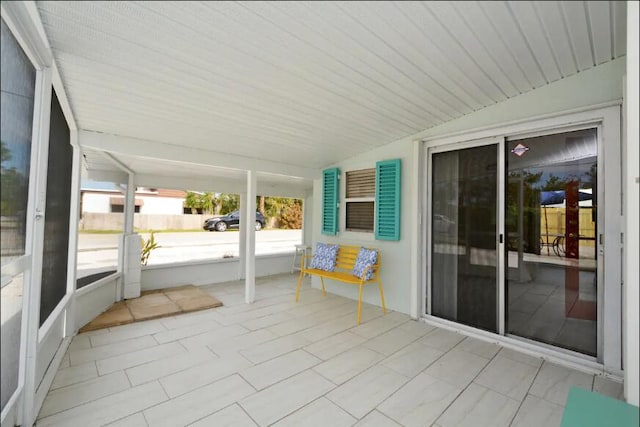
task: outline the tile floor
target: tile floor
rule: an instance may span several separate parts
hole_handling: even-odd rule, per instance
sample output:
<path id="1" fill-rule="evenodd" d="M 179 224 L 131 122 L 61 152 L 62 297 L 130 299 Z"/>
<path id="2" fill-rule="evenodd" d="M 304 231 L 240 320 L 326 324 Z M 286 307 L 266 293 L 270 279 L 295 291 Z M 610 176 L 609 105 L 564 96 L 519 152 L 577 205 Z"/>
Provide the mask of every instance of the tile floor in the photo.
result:
<path id="1" fill-rule="evenodd" d="M 38 417 L 37 427 L 52 426 L 335 426 L 558 426 L 568 390 L 573 385 L 621 399 L 622 385 L 602 377 L 586 374 L 442 329 L 410 320 L 406 315 L 390 312 L 384 317 L 379 307 L 364 305 L 362 325 L 356 326 L 356 302 L 330 294 L 325 297 L 306 283 L 299 303 L 293 302 L 296 278 L 293 274 L 258 279 L 255 304 L 244 304 L 243 283 L 237 282 L 202 287 L 224 302 L 224 307 L 79 334 L 73 340 Z"/>

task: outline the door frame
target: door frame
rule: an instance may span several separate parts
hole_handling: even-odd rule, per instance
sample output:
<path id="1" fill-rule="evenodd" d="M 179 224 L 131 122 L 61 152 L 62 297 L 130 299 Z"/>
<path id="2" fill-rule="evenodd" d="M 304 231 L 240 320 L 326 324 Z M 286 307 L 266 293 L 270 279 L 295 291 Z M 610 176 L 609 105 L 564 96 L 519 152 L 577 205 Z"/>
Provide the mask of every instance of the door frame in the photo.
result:
<path id="1" fill-rule="evenodd" d="M 423 190 L 420 195 L 422 218 L 420 232 L 420 251 L 422 255 L 418 276 L 422 280 L 418 287 L 419 314 L 422 320 L 486 340 L 495 342 L 551 360 L 618 376 L 622 375 L 622 295 L 621 234 L 622 230 L 621 163 L 621 146 L 622 142 L 620 125 L 621 103 L 617 101 L 601 105 L 462 132 L 420 140 L 422 154 L 420 158 L 422 174 L 420 179 Z M 598 289 L 598 357 L 594 358 L 583 354 L 533 341 L 504 335 L 504 312 L 500 313 L 503 327 L 498 333 L 492 333 L 432 316 L 426 300 L 431 301 L 430 276 L 431 244 L 429 231 L 431 214 L 431 153 L 471 147 L 492 141 L 505 143 L 506 139 L 517 139 L 585 128 L 598 128 L 598 194 L 599 200 L 597 248 L 598 260 L 598 281 L 603 284 Z M 500 290 L 499 312 L 506 309 L 503 284 Z M 499 165 L 499 176 L 504 176 L 504 157 Z M 504 230 L 504 209 L 499 209 L 503 215 L 501 223 Z M 499 194 L 504 200 L 504 187 Z"/>

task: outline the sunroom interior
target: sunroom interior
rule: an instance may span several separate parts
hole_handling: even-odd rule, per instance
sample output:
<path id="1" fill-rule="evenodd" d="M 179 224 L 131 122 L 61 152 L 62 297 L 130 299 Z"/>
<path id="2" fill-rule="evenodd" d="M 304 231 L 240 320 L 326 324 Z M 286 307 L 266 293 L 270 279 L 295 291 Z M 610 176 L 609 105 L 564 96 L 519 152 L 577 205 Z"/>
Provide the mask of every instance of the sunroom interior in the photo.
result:
<path id="1" fill-rule="evenodd" d="M 387 308 L 422 325 L 441 328 L 623 384 L 624 400 L 638 409 L 638 372 L 638 4 L 633 2 L 301 2 L 297 3 L 93 2 L 24 1 L 2 3 L 2 194 L 2 426 L 34 425 L 78 329 L 116 302 L 140 296 L 141 291 L 193 284 L 214 291 L 213 283 L 249 304 L 256 304 L 256 281 L 278 275 L 294 285 L 299 276 L 290 275 L 292 253 L 256 257 L 254 228 L 257 194 L 303 199 L 302 243 L 314 247 L 318 242 L 378 248 Z M 241 224 L 238 259 L 140 266 L 140 237 L 133 228 L 136 186 L 240 193 L 240 207 L 248 220 Z M 116 183 L 125 188 L 124 226 L 119 241 L 117 272 L 78 290 L 76 286 L 80 184 L 85 179 Z M 358 288 L 327 280 L 329 299 L 359 300 Z M 350 177 L 366 175 L 376 182 L 369 192 L 350 194 Z M 385 194 L 382 167 L 394 163 L 394 190 Z M 377 289 L 365 287 L 362 300 L 375 308 L 381 306 Z M 319 278 L 304 279 L 315 291 L 322 286 Z M 11 181 L 9 173 L 22 173 L 22 181 Z"/>

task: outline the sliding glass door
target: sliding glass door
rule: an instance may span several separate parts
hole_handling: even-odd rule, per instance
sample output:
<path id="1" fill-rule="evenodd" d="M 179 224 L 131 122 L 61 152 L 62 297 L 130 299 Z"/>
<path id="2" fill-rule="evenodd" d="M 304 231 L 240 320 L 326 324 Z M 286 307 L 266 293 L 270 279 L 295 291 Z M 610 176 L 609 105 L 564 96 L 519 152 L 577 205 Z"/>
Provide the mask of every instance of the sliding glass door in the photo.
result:
<path id="1" fill-rule="evenodd" d="M 598 181 L 598 147 L 597 128 L 529 137 L 503 138 L 486 142 L 468 143 L 430 148 L 428 154 L 429 184 L 427 242 L 428 253 L 426 314 L 492 332 L 597 357 L 598 353 L 598 309 L 602 293 L 598 291 Z"/>
<path id="2" fill-rule="evenodd" d="M 431 293 L 431 314 L 443 318 L 493 332 L 498 332 L 498 279 L 499 275 L 498 256 L 498 144 L 491 144 L 452 151 L 433 153 L 431 161 L 432 169 L 431 230 L 431 269 L 430 273 Z"/>

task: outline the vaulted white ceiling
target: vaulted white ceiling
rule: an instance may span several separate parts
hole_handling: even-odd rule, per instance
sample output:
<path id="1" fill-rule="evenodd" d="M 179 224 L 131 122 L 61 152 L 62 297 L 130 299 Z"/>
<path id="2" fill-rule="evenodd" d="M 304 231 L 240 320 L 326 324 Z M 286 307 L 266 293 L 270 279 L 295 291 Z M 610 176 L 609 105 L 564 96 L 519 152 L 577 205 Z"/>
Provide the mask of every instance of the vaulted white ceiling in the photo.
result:
<path id="1" fill-rule="evenodd" d="M 525 2 L 61 2 L 38 2 L 38 8 L 79 128 L 187 148 L 308 167 L 316 169 L 388 143 L 625 55 L 625 2 Z M 162 145 L 148 152 L 146 159 L 164 158 Z"/>

